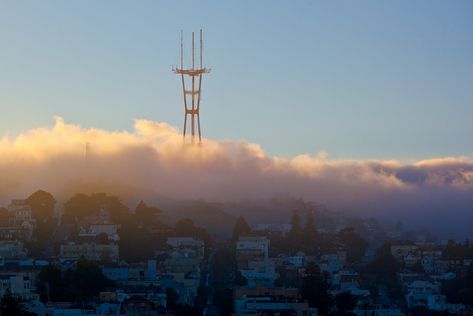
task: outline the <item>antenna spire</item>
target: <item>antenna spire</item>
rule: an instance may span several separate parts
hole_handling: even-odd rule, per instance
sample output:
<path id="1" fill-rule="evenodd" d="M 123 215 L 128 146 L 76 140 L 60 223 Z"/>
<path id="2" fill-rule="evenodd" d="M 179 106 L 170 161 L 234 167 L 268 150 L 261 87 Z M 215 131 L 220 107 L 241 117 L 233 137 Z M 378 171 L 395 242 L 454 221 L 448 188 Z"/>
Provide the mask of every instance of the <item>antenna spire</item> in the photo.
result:
<path id="1" fill-rule="evenodd" d="M 180 54 L 181 70 L 183 67 L 183 32 L 181 29 L 180 34 L 180 40 L 181 38 L 180 47 Z"/>

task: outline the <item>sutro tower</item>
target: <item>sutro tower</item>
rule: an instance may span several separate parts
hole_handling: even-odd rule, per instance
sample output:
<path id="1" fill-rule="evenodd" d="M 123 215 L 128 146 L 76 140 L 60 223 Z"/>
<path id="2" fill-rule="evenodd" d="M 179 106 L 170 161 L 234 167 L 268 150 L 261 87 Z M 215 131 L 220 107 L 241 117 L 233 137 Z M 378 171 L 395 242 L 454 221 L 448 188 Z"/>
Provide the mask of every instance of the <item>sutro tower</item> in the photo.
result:
<path id="1" fill-rule="evenodd" d="M 185 111 L 183 135 L 183 140 L 186 140 L 187 117 L 190 115 L 191 123 L 191 142 L 195 144 L 195 121 L 197 118 L 197 124 L 199 139 L 199 145 L 202 141 L 200 119 L 200 105 L 201 97 L 202 77 L 204 73 L 209 73 L 210 69 L 203 67 L 202 58 L 202 30 L 200 30 L 200 60 L 199 67 L 195 69 L 194 48 L 194 32 L 192 32 L 192 61 L 191 68 L 184 69 L 184 60 L 183 36 L 181 31 L 180 62 L 180 67 L 173 68 L 173 72 L 181 75 L 182 86 L 184 99 L 184 107 Z M 190 77 L 191 83 L 190 89 L 186 89 L 186 83 L 185 76 Z M 198 83 L 195 82 L 198 78 Z"/>

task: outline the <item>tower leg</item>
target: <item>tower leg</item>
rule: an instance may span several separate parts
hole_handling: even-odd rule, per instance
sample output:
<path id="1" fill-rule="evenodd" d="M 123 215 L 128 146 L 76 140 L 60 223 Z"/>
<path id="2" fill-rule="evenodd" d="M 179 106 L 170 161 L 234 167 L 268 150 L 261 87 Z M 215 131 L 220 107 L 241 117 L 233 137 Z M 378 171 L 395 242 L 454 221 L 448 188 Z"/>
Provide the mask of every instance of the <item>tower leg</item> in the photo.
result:
<path id="1" fill-rule="evenodd" d="M 192 76 L 192 112 L 191 116 L 192 124 L 192 142 L 194 145 L 195 141 L 195 76 Z M 194 32 L 192 32 L 192 70 L 194 70 Z"/>
<path id="2" fill-rule="evenodd" d="M 187 97 L 185 91 L 185 83 L 184 76 L 185 75 L 181 74 L 181 79 L 182 83 L 184 106 L 185 112 L 184 110 L 185 116 L 183 134 L 183 141 L 185 142 L 186 131 L 187 123 Z M 181 37 L 181 69 L 182 67 L 182 35 Z"/>
<path id="3" fill-rule="evenodd" d="M 191 120 L 192 136 L 192 142 L 194 145 L 195 141 L 195 116 L 193 112 L 191 115 Z"/>
<path id="4" fill-rule="evenodd" d="M 199 143 L 200 145 L 202 141 L 201 132 L 200 117 L 200 113 L 197 113 L 198 130 L 199 136 Z"/>
<path id="5" fill-rule="evenodd" d="M 183 141 L 185 141 L 186 132 L 187 120 L 187 113 L 185 113 L 184 125 L 183 134 Z"/>

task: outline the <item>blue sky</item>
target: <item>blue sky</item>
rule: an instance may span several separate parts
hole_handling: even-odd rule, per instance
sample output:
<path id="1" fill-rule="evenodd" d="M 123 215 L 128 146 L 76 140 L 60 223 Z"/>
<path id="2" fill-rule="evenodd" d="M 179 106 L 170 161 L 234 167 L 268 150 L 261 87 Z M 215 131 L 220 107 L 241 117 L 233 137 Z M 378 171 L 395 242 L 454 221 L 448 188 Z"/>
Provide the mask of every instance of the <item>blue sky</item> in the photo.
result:
<path id="1" fill-rule="evenodd" d="M 145 118 L 169 123 L 182 129 L 183 109 L 179 79 L 170 70 L 178 62 L 179 32 L 183 28 L 188 44 L 190 31 L 204 29 L 204 64 L 213 69 L 203 83 L 202 120 L 204 136 L 214 139 L 243 139 L 260 144 L 268 153 L 287 157 L 324 150 L 333 158 L 410 160 L 444 156 L 473 155 L 473 1 L 400 1 L 47 1 L 0 1 L 0 134 L 14 135 L 33 127 L 52 125 L 54 115 L 63 116 L 67 122 L 113 130 L 132 130 L 132 118 Z"/>

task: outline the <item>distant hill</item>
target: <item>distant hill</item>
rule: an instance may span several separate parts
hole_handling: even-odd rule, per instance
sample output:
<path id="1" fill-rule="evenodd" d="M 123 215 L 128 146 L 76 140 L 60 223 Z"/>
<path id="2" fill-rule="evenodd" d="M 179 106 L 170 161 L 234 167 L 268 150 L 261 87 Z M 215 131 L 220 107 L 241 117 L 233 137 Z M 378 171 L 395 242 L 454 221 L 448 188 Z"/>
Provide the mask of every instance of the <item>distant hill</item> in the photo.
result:
<path id="1" fill-rule="evenodd" d="M 313 203 L 307 202 L 302 199 L 293 196 L 289 194 L 278 194 L 267 200 L 248 200 L 235 203 L 229 203 L 225 204 L 225 211 L 236 217 L 243 216 L 247 221 L 249 223 L 253 225 L 261 223 L 289 223 L 292 215 L 295 210 L 299 211 L 301 214 L 305 214 L 308 210 L 316 213 L 323 210 L 323 213 L 326 213 L 325 209 L 320 206 Z"/>
<path id="2" fill-rule="evenodd" d="M 222 204 L 216 203 L 210 203 L 203 200 L 176 200 L 161 198 L 156 201 L 155 205 L 162 210 L 161 220 L 167 224 L 172 225 L 178 220 L 184 218 L 188 218 L 192 219 L 195 225 L 207 229 L 210 234 L 227 238 L 231 236 L 234 225 L 236 221 L 236 217 L 231 215 L 224 211 Z"/>

